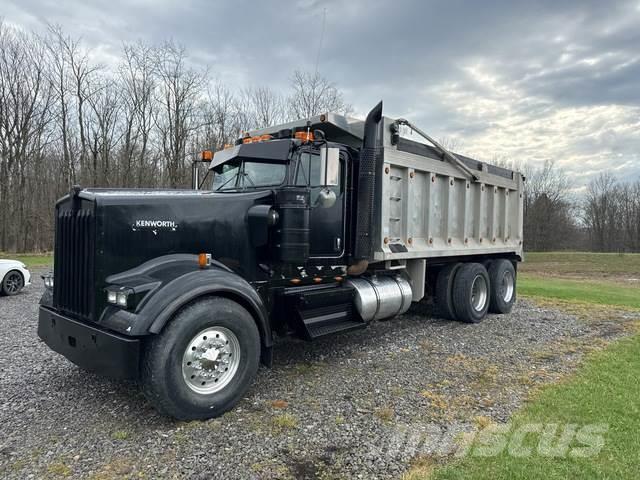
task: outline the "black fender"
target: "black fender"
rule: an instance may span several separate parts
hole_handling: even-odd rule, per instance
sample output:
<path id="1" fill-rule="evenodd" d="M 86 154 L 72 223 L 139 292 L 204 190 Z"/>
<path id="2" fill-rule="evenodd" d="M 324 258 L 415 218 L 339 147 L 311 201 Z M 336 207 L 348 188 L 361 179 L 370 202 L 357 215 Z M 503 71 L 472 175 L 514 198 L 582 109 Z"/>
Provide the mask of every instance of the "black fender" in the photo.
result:
<path id="1" fill-rule="evenodd" d="M 210 295 L 224 296 L 238 302 L 252 314 L 259 330 L 263 348 L 263 363 L 269 364 L 273 339 L 268 314 L 261 296 L 251 284 L 225 266 L 214 261 L 211 266 L 199 269 L 196 255 L 169 255 L 148 262 L 134 269 L 110 277 L 106 280 L 112 284 L 130 287 L 138 294 L 143 297 L 134 312 L 108 307 L 105 311 L 99 323 L 108 328 L 133 336 L 143 336 L 151 334 L 159 334 L 172 317 L 185 305 L 202 297 Z"/>

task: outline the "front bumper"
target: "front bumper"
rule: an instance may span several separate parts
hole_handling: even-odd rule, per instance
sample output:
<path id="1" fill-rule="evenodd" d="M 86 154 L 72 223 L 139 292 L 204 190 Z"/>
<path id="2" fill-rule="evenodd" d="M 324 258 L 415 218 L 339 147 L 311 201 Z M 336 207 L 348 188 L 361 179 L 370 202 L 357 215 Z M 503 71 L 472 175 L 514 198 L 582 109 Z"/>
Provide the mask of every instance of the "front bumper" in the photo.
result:
<path id="1" fill-rule="evenodd" d="M 38 335 L 51 349 L 63 355 L 72 362 L 83 368 L 109 377 L 123 379 L 137 379 L 139 375 L 141 341 L 136 338 L 127 337 L 96 328 L 79 321 L 63 316 L 44 306 L 40 306 L 39 312 Z"/>
<path id="2" fill-rule="evenodd" d="M 25 269 L 22 270 L 22 272 L 24 279 L 24 285 L 25 287 L 31 285 L 31 274 L 29 270 L 25 268 Z"/>

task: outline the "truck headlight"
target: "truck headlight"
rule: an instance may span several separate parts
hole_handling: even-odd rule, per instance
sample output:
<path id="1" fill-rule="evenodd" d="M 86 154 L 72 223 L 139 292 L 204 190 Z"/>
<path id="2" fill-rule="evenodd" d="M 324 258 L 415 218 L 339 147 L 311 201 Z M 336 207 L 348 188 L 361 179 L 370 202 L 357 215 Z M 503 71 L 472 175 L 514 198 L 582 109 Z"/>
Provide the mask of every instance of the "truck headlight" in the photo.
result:
<path id="1" fill-rule="evenodd" d="M 116 302 L 118 306 L 125 307 L 125 309 L 128 303 L 128 297 L 127 293 L 123 292 L 118 292 L 117 294 L 117 298 Z"/>
<path id="2" fill-rule="evenodd" d="M 114 287 L 106 290 L 107 302 L 122 308 L 129 308 L 129 297 L 133 295 L 134 291 L 130 288 L 122 287 Z"/>
<path id="3" fill-rule="evenodd" d="M 116 304 L 117 302 L 117 292 L 113 291 L 107 291 L 107 299 L 108 303 L 111 303 Z"/>

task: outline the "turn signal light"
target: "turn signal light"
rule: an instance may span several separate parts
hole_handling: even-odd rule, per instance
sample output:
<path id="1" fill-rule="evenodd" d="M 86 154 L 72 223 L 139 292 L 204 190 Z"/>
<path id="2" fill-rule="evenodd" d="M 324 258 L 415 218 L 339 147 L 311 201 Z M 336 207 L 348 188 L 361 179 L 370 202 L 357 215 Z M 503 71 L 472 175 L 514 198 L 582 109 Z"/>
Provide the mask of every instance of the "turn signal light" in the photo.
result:
<path id="1" fill-rule="evenodd" d="M 304 131 L 300 131 L 295 133 L 295 138 L 304 142 L 313 142 L 314 140 L 314 136 L 312 132 Z"/>
<path id="2" fill-rule="evenodd" d="M 198 264 L 200 268 L 204 268 L 211 265 L 211 254 L 204 253 L 200 253 L 198 256 Z"/>

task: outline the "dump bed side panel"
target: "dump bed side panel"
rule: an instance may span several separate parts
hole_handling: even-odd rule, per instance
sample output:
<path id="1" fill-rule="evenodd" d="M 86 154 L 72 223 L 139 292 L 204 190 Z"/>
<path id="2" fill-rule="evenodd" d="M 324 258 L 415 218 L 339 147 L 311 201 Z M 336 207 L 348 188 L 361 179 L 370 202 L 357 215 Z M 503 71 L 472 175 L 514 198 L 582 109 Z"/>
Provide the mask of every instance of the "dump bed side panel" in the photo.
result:
<path id="1" fill-rule="evenodd" d="M 488 165 L 478 162 L 473 169 L 478 177 L 478 181 L 471 180 L 462 170 L 432 154 L 428 156 L 410 152 L 417 150 L 392 145 L 389 138 L 385 138 L 384 162 L 379 193 L 379 242 L 374 254 L 374 261 L 452 256 L 510 253 L 521 257 L 522 251 L 523 200 L 523 178 L 519 173 L 495 168 L 491 171 Z"/>

